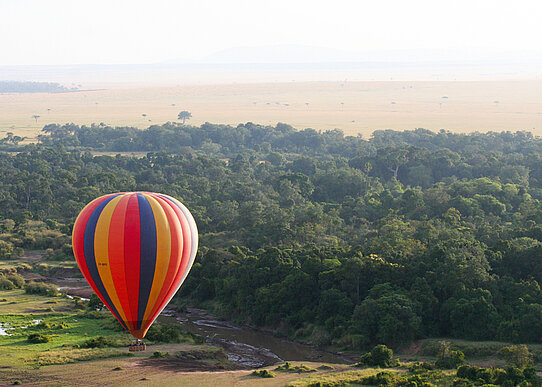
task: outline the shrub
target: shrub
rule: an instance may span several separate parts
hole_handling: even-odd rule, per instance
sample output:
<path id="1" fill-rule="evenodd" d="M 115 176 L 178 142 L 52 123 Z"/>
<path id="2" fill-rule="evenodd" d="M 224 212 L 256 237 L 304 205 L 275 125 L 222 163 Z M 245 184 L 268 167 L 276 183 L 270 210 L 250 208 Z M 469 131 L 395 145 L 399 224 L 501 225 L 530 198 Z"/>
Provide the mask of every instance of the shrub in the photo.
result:
<path id="1" fill-rule="evenodd" d="M 298 373 L 302 373 L 315 372 L 316 370 L 307 366 L 303 364 L 302 364 L 298 366 L 294 366 L 289 362 L 285 362 L 284 364 L 280 365 L 275 368 L 276 371 L 280 371 Z"/>
<path id="2" fill-rule="evenodd" d="M 393 359 L 393 350 L 389 348 L 385 345 L 377 345 L 369 352 L 363 355 L 362 356 L 358 365 L 376 366 L 385 368 L 397 366 L 399 364 L 397 359 Z"/>
<path id="3" fill-rule="evenodd" d="M 35 344 L 41 343 L 45 343 L 50 341 L 50 339 L 48 336 L 36 333 L 32 334 L 30 334 L 27 339 L 27 342 Z"/>
<path id="4" fill-rule="evenodd" d="M 34 328 L 39 329 L 65 329 L 69 327 L 69 325 L 63 321 L 62 321 L 58 323 L 54 323 L 43 320 L 34 326 Z"/>
<path id="5" fill-rule="evenodd" d="M 523 344 L 524 345 L 513 345 L 504 347 L 499 351 L 499 355 L 501 355 L 506 361 L 507 365 L 511 366 L 516 367 L 522 370 L 531 365 L 533 361 L 533 357 L 527 346 Z"/>
<path id="6" fill-rule="evenodd" d="M 261 370 L 257 370 L 253 371 L 251 375 L 260 377 L 265 378 L 271 378 L 275 377 L 275 374 L 272 372 L 265 369 Z"/>
<path id="7" fill-rule="evenodd" d="M 12 243 L 2 240 L 0 240 L 0 260 L 2 260 L 14 258 L 14 247 Z"/>
<path id="8" fill-rule="evenodd" d="M 114 344 L 111 340 L 106 338 L 103 336 L 99 336 L 94 338 L 93 338 L 86 341 L 81 345 L 81 348 L 103 348 L 113 346 Z"/>
<path id="9" fill-rule="evenodd" d="M 168 352 L 164 353 L 160 351 L 155 351 L 151 357 L 152 358 L 164 358 L 169 357 L 169 353 Z"/>
<path id="10" fill-rule="evenodd" d="M 467 365 L 463 365 L 458 368 L 457 373 L 457 377 L 462 381 L 469 381 L 470 384 L 463 382 L 457 385 L 472 385 L 476 384 L 507 385 L 512 386 L 520 384 L 533 385 L 540 385 L 540 381 L 536 374 L 536 370 L 532 367 L 528 367 L 523 371 L 516 367 L 508 367 L 506 371 L 501 369 L 489 368 L 484 368 Z"/>
<path id="11" fill-rule="evenodd" d="M 172 324 L 153 324 L 147 333 L 146 338 L 151 341 L 155 342 L 166 343 L 171 343 L 192 342 L 195 344 L 203 344 L 205 340 L 200 336 L 198 336 L 189 332 L 185 332 L 180 325 Z"/>
<path id="12" fill-rule="evenodd" d="M 454 378 L 452 386 L 455 387 L 469 387 L 474 386 L 474 383 L 471 381 L 466 379 L 458 378 Z"/>
<path id="13" fill-rule="evenodd" d="M 16 286 L 14 287 L 21 288 L 24 286 L 25 282 L 24 278 L 19 274 L 15 273 L 14 273 L 10 274 L 6 274 L 8 275 L 4 276 Z"/>
<path id="14" fill-rule="evenodd" d="M 395 380 L 395 376 L 390 372 L 380 372 L 378 374 L 364 378 L 361 380 L 362 384 L 369 385 L 379 385 L 377 386 L 384 385 L 393 385 L 393 384 Z"/>
<path id="15" fill-rule="evenodd" d="M 57 289 L 55 285 L 35 282 L 29 282 L 31 283 L 27 283 L 24 287 L 27 294 L 36 294 L 46 296 L 56 296 L 59 294 Z"/>
<path id="16" fill-rule="evenodd" d="M 104 305 L 99 298 L 94 292 L 93 294 L 91 294 L 88 304 L 88 308 L 93 311 L 100 310 L 104 309 Z"/>
<path id="17" fill-rule="evenodd" d="M 451 350 L 451 346 L 450 342 L 442 341 L 439 344 L 439 349 L 437 353 L 437 359 L 435 363 L 436 367 L 444 369 L 451 369 L 456 368 L 460 365 L 464 363 L 465 356 L 463 352 L 459 351 L 455 351 Z"/>
<path id="18" fill-rule="evenodd" d="M 409 372 L 413 374 L 420 374 L 434 369 L 434 368 L 433 364 L 425 362 L 415 362 L 408 367 Z"/>
<path id="19" fill-rule="evenodd" d="M 0 290 L 10 290 L 15 289 L 16 285 L 5 276 L 0 274 Z"/>

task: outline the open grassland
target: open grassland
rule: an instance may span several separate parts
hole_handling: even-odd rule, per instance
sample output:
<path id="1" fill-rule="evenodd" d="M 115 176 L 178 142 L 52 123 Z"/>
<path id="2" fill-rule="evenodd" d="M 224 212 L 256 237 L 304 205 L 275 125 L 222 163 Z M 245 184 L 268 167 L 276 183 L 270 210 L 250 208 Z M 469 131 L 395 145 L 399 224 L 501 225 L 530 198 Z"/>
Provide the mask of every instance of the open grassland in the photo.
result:
<path id="1" fill-rule="evenodd" d="M 456 378 L 456 370 L 427 370 L 411 368 L 421 360 L 434 362 L 440 339 L 422 340 L 403 350 L 399 355 L 400 361 L 391 368 L 383 369 L 373 367 L 315 362 L 291 362 L 270 366 L 256 371 L 243 369 L 228 359 L 222 349 L 187 341 L 179 344 L 150 344 L 145 352 L 129 353 L 127 346 L 131 339 L 106 311 L 101 312 L 89 311 L 84 302 L 67 298 L 63 296 L 49 297 L 27 294 L 21 289 L 0 291 L 0 366 L 0 384 L 49 385 L 67 386 L 76 385 L 105 385 L 116 386 L 141 384 L 159 386 L 181 385 L 186 386 L 290 386 L 294 387 L 317 386 L 335 386 L 377 384 L 385 379 L 392 385 L 416 381 L 442 386 L 451 386 Z M 497 358 L 497 353 L 504 343 L 492 342 L 473 342 L 454 340 L 451 345 L 464 351 L 469 362 L 485 367 L 504 366 L 503 361 Z M 103 336 L 107 343 L 105 347 L 88 347 L 87 340 Z M 47 342 L 33 343 L 28 340 L 32 334 L 48 338 Z M 529 346 L 538 361 L 541 357 L 542 346 Z"/>
<path id="2" fill-rule="evenodd" d="M 152 124 L 176 120 L 179 110 L 189 110 L 193 116 L 191 124 L 207 122 L 233 124 L 250 121 L 262 124 L 288 123 L 300 129 L 308 127 L 321 130 L 339 128 L 349 135 L 361 134 L 368 137 L 376 129 L 411 129 L 421 127 L 434 130 L 444 129 L 461 132 L 480 131 L 529 130 L 542 135 L 542 80 L 526 81 L 446 81 L 406 82 L 402 81 L 348 82 L 302 82 L 183 86 L 173 87 L 116 88 L 70 93 L 44 94 L 0 94 L 0 131 L 11 131 L 18 135 L 34 138 L 45 124 L 73 122 L 77 124 L 105 123 L 112 125 L 127 125 L 143 128 Z"/>

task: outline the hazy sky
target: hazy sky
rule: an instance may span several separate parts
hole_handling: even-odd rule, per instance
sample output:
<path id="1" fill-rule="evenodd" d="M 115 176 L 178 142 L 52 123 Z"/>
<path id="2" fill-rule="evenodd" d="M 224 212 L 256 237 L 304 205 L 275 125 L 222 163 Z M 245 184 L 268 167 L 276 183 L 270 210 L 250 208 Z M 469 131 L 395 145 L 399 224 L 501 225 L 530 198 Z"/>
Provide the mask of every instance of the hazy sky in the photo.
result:
<path id="1" fill-rule="evenodd" d="M 282 0 L 174 1 L 152 0 L 95 0 L 91 1 L 69 0 L 0 0 L 0 65 L 29 64 L 136 63 L 153 63 L 179 58 L 197 60 L 218 51 L 239 46 L 261 46 L 283 44 L 294 44 L 316 46 L 353 51 L 416 49 L 470 50 L 474 52 L 519 50 L 542 50 L 542 1 L 450 0 L 379 0 L 328 1 Z"/>

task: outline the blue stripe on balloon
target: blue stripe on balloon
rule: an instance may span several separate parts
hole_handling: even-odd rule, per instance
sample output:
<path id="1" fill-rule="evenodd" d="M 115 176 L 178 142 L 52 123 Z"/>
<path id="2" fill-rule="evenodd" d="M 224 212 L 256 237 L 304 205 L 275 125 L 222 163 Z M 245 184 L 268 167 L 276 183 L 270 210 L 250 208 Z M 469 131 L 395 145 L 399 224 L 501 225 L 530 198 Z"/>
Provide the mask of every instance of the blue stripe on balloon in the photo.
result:
<path id="1" fill-rule="evenodd" d="M 104 208 L 111 200 L 120 195 L 115 195 L 108 198 L 98 205 L 91 214 L 85 226 L 84 237 L 84 254 L 86 262 L 90 275 L 99 291 L 109 306 L 124 328 L 128 329 L 114 305 L 106 291 L 98 271 L 95 256 L 94 241 L 97 222 Z"/>
<path id="2" fill-rule="evenodd" d="M 137 195 L 139 204 L 140 226 L 141 243 L 140 252 L 140 273 L 139 292 L 138 315 L 137 328 L 140 329 L 142 324 L 150 294 L 154 277 L 157 255 L 157 236 L 155 220 L 151 205 L 145 196 L 139 193 Z"/>

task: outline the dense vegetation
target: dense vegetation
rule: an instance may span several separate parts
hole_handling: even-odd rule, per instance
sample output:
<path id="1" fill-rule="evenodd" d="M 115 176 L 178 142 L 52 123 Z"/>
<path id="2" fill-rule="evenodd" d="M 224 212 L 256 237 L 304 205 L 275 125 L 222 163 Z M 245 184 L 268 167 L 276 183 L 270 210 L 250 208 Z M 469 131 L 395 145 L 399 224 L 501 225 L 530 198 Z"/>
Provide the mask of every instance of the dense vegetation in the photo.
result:
<path id="1" fill-rule="evenodd" d="M 455 134 L 444 131 L 377 131 L 370 140 L 345 136 L 338 130 L 321 133 L 310 129 L 298 131 L 283 123 L 269 128 L 251 123 L 235 127 L 207 124 L 197 127 L 169 123 L 142 130 L 104 126 L 46 125 L 40 144 L 17 147 L 16 153 L 0 153 L 0 260 L 18 256 L 22 249 L 48 249 L 48 259 L 63 259 L 70 255 L 70 231 L 78 211 L 96 196 L 117 191 L 147 190 L 167 193 L 182 200 L 194 214 L 202 237 L 198 259 L 176 301 L 206 306 L 225 316 L 255 325 L 270 327 L 286 335 L 315 343 L 360 348 L 381 343 L 396 345 L 421 337 L 444 336 L 468 339 L 542 343 L 542 142 L 527 132 Z M 90 151 L 148 152 L 142 156 L 94 155 Z"/>

